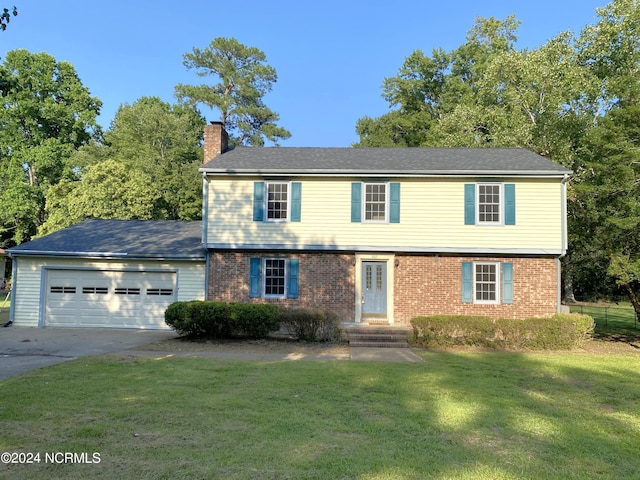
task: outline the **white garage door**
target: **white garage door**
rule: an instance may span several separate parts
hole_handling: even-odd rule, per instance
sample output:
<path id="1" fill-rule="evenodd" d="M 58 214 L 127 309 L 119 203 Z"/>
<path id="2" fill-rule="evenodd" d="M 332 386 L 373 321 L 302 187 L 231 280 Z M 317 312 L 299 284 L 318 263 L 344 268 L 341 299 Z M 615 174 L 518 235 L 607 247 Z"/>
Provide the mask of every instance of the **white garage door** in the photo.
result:
<path id="1" fill-rule="evenodd" d="M 168 328 L 164 321 L 164 311 L 176 298 L 176 272 L 170 272 L 70 270 L 61 270 L 47 269 L 44 323 L 49 326 L 137 328 Z"/>

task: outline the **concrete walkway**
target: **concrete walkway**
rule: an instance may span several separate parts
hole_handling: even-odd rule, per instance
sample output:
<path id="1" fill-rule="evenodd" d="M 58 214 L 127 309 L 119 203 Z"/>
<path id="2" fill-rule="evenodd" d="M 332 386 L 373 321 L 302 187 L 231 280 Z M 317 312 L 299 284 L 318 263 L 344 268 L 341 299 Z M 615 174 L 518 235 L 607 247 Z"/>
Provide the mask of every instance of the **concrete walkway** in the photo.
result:
<path id="1" fill-rule="evenodd" d="M 423 362 L 423 359 L 407 348 L 385 348 L 363 347 L 350 347 L 348 353 L 341 354 L 329 353 L 310 354 L 302 353 L 272 353 L 250 352 L 230 352 L 218 351 L 196 352 L 170 351 L 144 350 L 133 349 L 120 352 L 119 353 L 138 356 L 159 357 L 213 358 L 240 360 L 269 361 L 308 360 L 344 360 L 390 362 Z"/>
<path id="2" fill-rule="evenodd" d="M 423 360 L 408 348 L 387 348 L 353 347 L 345 354 L 262 353 L 258 352 L 215 352 L 152 351 L 143 349 L 145 345 L 177 337 L 174 331 L 97 328 L 43 328 L 10 326 L 6 328 L 0 328 L 0 380 L 43 367 L 86 356 L 114 353 L 154 357 L 174 357 L 213 358 L 260 361 L 311 360 L 339 360 L 397 362 L 422 362 Z"/>

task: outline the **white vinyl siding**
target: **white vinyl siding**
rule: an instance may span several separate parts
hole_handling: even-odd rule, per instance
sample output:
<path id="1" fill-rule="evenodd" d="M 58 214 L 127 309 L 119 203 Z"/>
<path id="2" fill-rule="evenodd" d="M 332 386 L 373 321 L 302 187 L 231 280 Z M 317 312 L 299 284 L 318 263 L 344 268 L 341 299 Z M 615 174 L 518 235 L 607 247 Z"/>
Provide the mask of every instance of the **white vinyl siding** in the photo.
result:
<path id="1" fill-rule="evenodd" d="M 160 271 L 175 272 L 177 285 L 174 298 L 181 301 L 192 300 L 205 300 L 205 283 L 206 267 L 204 261 L 198 262 L 177 261 L 173 262 L 136 261 L 124 262 L 120 261 L 46 258 L 18 257 L 17 262 L 16 283 L 11 294 L 14 298 L 14 321 L 17 326 L 38 326 L 40 321 L 44 319 L 44 309 L 47 293 L 46 272 L 53 269 L 60 268 L 67 269 L 73 276 L 74 272 L 107 270 L 114 271 L 146 271 L 155 272 Z M 68 282 L 67 285 L 59 284 L 53 286 L 72 287 L 71 283 L 75 283 L 77 292 L 81 294 L 83 288 L 96 289 L 95 293 L 91 292 L 84 294 L 98 297 L 104 294 L 99 290 L 109 287 L 92 282 L 78 287 L 76 282 Z M 138 285 L 127 285 L 126 288 L 143 288 Z"/>

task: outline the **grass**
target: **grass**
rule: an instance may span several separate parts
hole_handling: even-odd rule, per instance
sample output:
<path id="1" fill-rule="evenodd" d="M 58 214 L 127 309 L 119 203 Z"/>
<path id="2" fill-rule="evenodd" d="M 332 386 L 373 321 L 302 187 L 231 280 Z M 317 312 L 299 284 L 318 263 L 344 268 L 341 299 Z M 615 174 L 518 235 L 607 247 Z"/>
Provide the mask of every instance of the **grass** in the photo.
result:
<path id="1" fill-rule="evenodd" d="M 0 382 L 0 451 L 49 452 L 100 453 L 100 464 L 0 465 L 0 478 L 25 479 L 183 479 L 202 478 L 241 479 L 523 479 L 639 478 L 640 462 L 637 450 L 640 438 L 640 385 L 637 381 L 638 355 L 542 354 L 423 352 L 424 364 L 405 364 L 354 362 L 247 362 L 184 358 L 93 357 L 68 362 Z"/>
<path id="2" fill-rule="evenodd" d="M 602 339 L 609 341 L 620 341 L 629 343 L 640 340 L 640 324 L 637 320 L 632 306 L 623 304 L 614 306 L 598 304 L 581 304 L 571 306 L 571 312 L 583 313 L 591 316 L 594 320 L 596 324 L 594 335 L 595 338 Z"/>
<path id="3" fill-rule="evenodd" d="M 10 299 L 8 296 L 8 292 L 3 290 L 0 290 L 0 309 L 4 309 L 4 308 L 8 309 L 10 306 Z"/>

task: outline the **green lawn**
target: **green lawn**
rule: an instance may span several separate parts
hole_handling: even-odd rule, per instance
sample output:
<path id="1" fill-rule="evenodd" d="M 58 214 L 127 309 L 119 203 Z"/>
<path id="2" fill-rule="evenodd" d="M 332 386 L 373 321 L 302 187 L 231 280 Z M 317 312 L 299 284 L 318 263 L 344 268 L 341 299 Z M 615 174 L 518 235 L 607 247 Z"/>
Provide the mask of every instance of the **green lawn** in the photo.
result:
<path id="1" fill-rule="evenodd" d="M 364 363 L 344 361 L 246 362 L 206 359 L 107 357 L 80 359 L 0 382 L 0 451 L 40 453 L 41 464 L 0 465 L 0 478 L 23 479 L 191 479 L 195 478 L 250 479 L 532 479 L 638 478 L 640 467 L 640 387 L 637 355 L 470 353 L 423 353 L 423 364 Z M 70 452 L 92 456 L 99 452 L 100 464 L 45 464 L 46 452 Z"/>
<path id="2" fill-rule="evenodd" d="M 0 309 L 4 309 L 4 308 L 8 309 L 10 306 L 10 297 L 8 296 L 8 292 L 1 290 L 0 291 Z"/>

